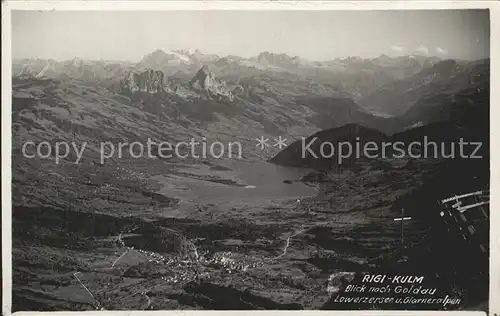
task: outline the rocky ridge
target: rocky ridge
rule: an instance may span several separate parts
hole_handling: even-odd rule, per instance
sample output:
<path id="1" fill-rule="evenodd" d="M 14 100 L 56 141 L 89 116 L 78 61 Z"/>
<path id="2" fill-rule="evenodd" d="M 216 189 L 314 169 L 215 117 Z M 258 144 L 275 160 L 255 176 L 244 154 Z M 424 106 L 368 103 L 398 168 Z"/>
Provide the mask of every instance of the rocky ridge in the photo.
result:
<path id="1" fill-rule="evenodd" d="M 225 81 L 216 78 L 215 74 L 209 70 L 207 66 L 203 66 L 196 74 L 189 83 L 192 88 L 196 90 L 203 91 L 209 99 L 226 99 L 230 101 L 234 101 L 234 96 L 232 92 L 228 87 Z"/>
<path id="2" fill-rule="evenodd" d="M 235 85 L 232 90 L 225 81 L 217 78 L 215 74 L 209 70 L 207 66 L 203 66 L 188 83 L 183 82 L 179 83 L 166 77 L 163 71 L 147 68 L 143 70 L 131 70 L 120 83 L 120 93 L 124 95 L 131 96 L 138 92 L 143 92 L 151 94 L 166 93 L 173 94 L 185 99 L 190 98 L 206 98 L 211 100 L 228 101 L 233 102 L 235 94 L 239 94 L 244 92 L 244 88 L 240 85 Z"/>
<path id="3" fill-rule="evenodd" d="M 140 91 L 140 92 L 157 93 L 165 91 L 164 73 L 160 71 L 156 71 L 149 68 L 142 71 L 132 71 L 121 81 L 120 85 L 122 93 L 131 94 Z"/>

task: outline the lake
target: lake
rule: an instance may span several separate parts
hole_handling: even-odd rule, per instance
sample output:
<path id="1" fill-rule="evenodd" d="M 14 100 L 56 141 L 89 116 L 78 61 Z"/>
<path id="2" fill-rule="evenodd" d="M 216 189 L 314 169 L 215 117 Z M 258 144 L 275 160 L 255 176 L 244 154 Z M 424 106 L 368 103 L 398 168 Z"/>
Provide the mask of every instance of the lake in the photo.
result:
<path id="1" fill-rule="evenodd" d="M 214 162 L 215 166 L 206 164 L 176 166 L 175 171 L 171 175 L 163 176 L 159 179 L 163 187 L 160 192 L 168 196 L 203 203 L 212 203 L 231 200 L 245 199 L 264 199 L 268 200 L 295 199 L 316 195 L 317 190 L 300 182 L 293 182 L 312 171 L 308 169 L 284 167 L 265 162 L 252 162 L 227 159 Z M 284 183 L 285 180 L 291 180 L 293 183 Z"/>

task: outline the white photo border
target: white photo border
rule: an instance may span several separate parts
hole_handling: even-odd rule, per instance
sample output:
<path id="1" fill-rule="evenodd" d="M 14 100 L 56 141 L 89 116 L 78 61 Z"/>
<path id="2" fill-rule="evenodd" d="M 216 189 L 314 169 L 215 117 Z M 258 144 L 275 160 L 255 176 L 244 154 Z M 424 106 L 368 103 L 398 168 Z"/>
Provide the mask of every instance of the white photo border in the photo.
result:
<path id="1" fill-rule="evenodd" d="M 500 121 L 500 58 L 500 1 L 198 1 L 194 0 L 180 1 L 34 1 L 13 0 L 2 2 L 2 105 L 1 109 L 2 125 L 2 294 L 2 315 L 10 315 L 12 303 L 12 267 L 11 263 L 12 251 L 11 238 L 12 234 L 11 183 L 12 178 L 11 161 L 11 94 L 12 90 L 11 81 L 12 62 L 11 53 L 11 11 L 15 10 L 106 11 L 138 11 L 237 10 L 259 11 L 268 10 L 280 11 L 319 10 L 393 10 L 490 9 L 490 39 L 491 87 L 499 87 L 490 91 L 490 136 L 491 155 L 490 166 L 491 188 L 490 186 L 490 209 L 500 208 L 500 124 L 493 124 Z M 226 315 L 239 315 L 243 316 L 258 315 L 334 315 L 447 315 L 451 312 L 442 311 L 277 311 L 180 311 L 150 311 L 54 312 L 16 312 L 15 315 L 41 315 L 45 314 L 70 315 L 108 315 L 112 316 L 155 315 L 201 315 L 205 316 Z M 489 307 L 490 315 L 500 316 L 500 214 L 490 210 L 490 290 Z M 455 315 L 485 315 L 484 312 L 461 312 L 452 312 Z"/>

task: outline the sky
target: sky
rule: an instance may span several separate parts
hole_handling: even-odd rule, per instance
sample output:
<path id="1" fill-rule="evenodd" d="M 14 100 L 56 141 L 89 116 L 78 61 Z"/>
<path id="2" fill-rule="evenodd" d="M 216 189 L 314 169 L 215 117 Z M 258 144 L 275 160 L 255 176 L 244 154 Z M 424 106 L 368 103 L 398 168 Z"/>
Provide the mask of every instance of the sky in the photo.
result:
<path id="1" fill-rule="evenodd" d="M 250 57 L 264 51 L 287 54 L 313 60 L 328 60 L 341 57 L 354 56 L 369 58 L 386 54 L 392 56 L 416 53 L 450 58 L 475 59 L 489 57 L 490 26 L 488 10 L 417 10 L 392 11 L 165 11 L 161 12 L 37 11 L 12 11 L 12 58 L 51 58 L 57 60 L 66 60 L 74 58 L 139 61 L 143 56 L 155 50 L 198 49 L 204 53 Z"/>

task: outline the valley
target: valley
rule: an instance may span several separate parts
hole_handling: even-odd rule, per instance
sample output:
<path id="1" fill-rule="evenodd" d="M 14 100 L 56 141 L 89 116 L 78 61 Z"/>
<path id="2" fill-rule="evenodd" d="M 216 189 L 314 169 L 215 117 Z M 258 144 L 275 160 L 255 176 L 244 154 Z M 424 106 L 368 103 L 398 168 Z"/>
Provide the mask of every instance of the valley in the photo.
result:
<path id="1" fill-rule="evenodd" d="M 461 296 L 463 304 L 453 309 L 485 309 L 487 298 L 487 264 L 480 260 L 472 273 L 460 262 L 450 269 L 451 256 L 440 229 L 435 230 L 438 198 L 489 186 L 489 125 L 489 60 L 456 63 L 423 56 L 380 57 L 372 59 L 347 58 L 312 64 L 298 57 L 266 52 L 250 58 L 204 54 L 199 51 L 155 51 L 136 63 L 78 60 L 59 62 L 51 60 L 22 60 L 13 62 L 12 121 L 13 310 L 59 311 L 63 310 L 278 309 L 399 309 L 399 305 L 371 306 L 334 304 L 327 289 L 330 275 L 342 273 L 384 272 L 419 273 L 434 277 L 440 273 L 439 290 L 447 295 Z M 332 163 L 333 159 L 300 158 L 300 138 L 314 136 L 336 143 L 361 138 L 363 142 L 402 141 L 407 144 L 427 136 L 440 141 L 456 141 L 460 138 L 484 142 L 481 161 L 434 158 L 424 159 L 384 157 L 376 160 L 361 156 L 342 164 Z M 145 142 L 150 138 L 156 141 L 187 142 L 192 138 L 241 143 L 244 155 L 236 159 L 206 157 L 134 157 L 129 150 L 100 164 L 100 143 Z M 56 164 L 54 156 L 28 158 L 22 153 L 25 142 L 73 142 L 87 147 L 76 165 L 74 152 Z M 272 140 L 280 136 L 287 138 L 287 147 L 281 150 L 271 144 L 260 150 L 255 140 L 261 136 Z M 406 224 L 404 245 L 401 240 L 401 227 L 393 221 L 405 207 L 414 219 Z M 411 196 L 430 186 L 421 198 Z M 470 85 L 470 73 L 481 79 Z M 466 249 L 465 256 L 482 256 Z M 410 304 L 406 309 L 422 309 Z"/>

